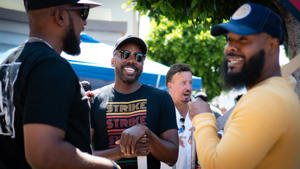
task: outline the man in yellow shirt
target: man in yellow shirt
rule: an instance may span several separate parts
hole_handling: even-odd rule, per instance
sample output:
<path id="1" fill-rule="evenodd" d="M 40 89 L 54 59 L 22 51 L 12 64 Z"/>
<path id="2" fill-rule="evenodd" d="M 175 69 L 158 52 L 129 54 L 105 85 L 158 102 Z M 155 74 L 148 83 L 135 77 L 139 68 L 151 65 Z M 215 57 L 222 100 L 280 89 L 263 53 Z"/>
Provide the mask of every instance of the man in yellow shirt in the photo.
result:
<path id="1" fill-rule="evenodd" d="M 199 161 L 203 169 L 300 169 L 300 101 L 294 90 L 295 86 L 295 80 L 281 77 L 281 73 L 279 63 L 279 46 L 283 41 L 283 35 L 282 22 L 279 16 L 267 8 L 253 3 L 247 3 L 243 5 L 234 13 L 229 22 L 214 26 L 211 31 L 212 35 L 217 36 L 225 33 L 228 41 L 224 51 L 224 79 L 226 84 L 230 87 L 236 87 L 245 86 L 248 92 L 239 100 L 227 122 L 224 129 L 224 136 L 220 139 L 217 134 L 216 119 L 212 114 L 208 104 L 200 99 L 189 104 L 190 115 L 195 129 L 194 136 L 196 140 L 197 153 Z"/>

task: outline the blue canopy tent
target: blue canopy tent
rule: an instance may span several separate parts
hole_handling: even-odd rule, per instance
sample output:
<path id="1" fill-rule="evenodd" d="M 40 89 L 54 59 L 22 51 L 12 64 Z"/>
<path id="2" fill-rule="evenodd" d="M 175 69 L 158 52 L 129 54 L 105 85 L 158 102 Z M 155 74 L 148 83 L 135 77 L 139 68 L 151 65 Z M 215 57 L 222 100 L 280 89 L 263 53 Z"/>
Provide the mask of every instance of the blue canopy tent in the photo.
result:
<path id="1" fill-rule="evenodd" d="M 86 35 L 81 35 L 81 39 L 82 43 L 80 44 L 81 50 L 81 54 L 77 56 L 72 56 L 67 54 L 63 52 L 62 55 L 65 58 L 70 62 L 77 75 L 79 76 L 80 80 L 86 80 L 90 82 L 93 89 L 98 88 L 111 83 L 114 81 L 114 69 L 111 65 L 111 60 L 113 51 L 113 47 L 109 45 L 99 42 Z M 156 62 L 150 60 L 146 58 L 144 65 L 144 69 L 142 74 L 139 80 L 141 83 L 146 84 L 165 90 L 167 89 L 165 83 L 165 76 L 169 68 L 169 67 Z M 193 76 L 193 90 L 201 90 L 201 78 Z M 14 48 L 0 54 L 0 62 L 10 54 L 16 48 Z"/>

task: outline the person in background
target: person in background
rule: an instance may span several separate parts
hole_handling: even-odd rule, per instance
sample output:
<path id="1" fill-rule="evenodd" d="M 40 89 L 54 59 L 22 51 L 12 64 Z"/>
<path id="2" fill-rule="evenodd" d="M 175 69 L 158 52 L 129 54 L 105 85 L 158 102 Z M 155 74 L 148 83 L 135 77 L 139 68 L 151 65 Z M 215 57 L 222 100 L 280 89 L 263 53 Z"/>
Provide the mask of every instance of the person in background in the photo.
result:
<path id="1" fill-rule="evenodd" d="M 91 91 L 91 85 L 89 81 L 82 81 L 80 82 L 85 92 Z"/>
<path id="2" fill-rule="evenodd" d="M 147 156 L 147 169 L 160 169 L 160 160 L 170 165 L 176 164 L 178 152 L 178 138 L 174 104 L 171 97 L 167 92 L 139 83 L 139 79 L 143 70 L 143 66 L 147 51 L 147 47 L 144 41 L 137 37 L 129 35 L 122 37 L 116 42 L 111 63 L 115 70 L 115 82 L 94 91 L 95 96 L 91 111 L 93 144 L 95 151 L 95 155 L 106 157 L 118 161 L 119 165 L 124 169 L 137 168 L 137 156 Z"/>
<path id="3" fill-rule="evenodd" d="M 9 127 L 13 128 L 12 133 L 0 134 L 0 143 L 1 154 L 0 163 L 1 169 L 28 169 L 32 168 L 53 169 L 80 169 L 84 168 L 95 169 L 103 168 L 111 169 L 120 167 L 116 163 L 108 159 L 91 155 L 90 140 L 90 120 L 89 112 L 90 108 L 78 78 L 71 66 L 60 54 L 63 51 L 69 54 L 75 55 L 80 53 L 79 40 L 80 33 L 83 31 L 90 8 L 98 6 L 101 4 L 87 0 L 24 0 L 25 9 L 28 15 L 30 32 L 28 41 L 15 52 L 16 62 L 21 63 L 17 77 L 14 85 L 14 99 L 15 111 L 7 115 L 7 118 L 13 118 L 14 123 Z M 3 124 L 1 120 L 1 130 Z"/>
<path id="4" fill-rule="evenodd" d="M 216 36 L 226 34 L 227 44 L 224 50 L 225 55 L 223 64 L 224 72 L 224 80 L 227 85 L 233 87 L 240 87 L 245 86 L 247 89 L 247 93 L 243 95 L 237 103 L 225 125 L 223 137 L 220 139 L 217 134 L 216 119 L 212 114 L 208 104 L 200 99 L 189 104 L 190 115 L 195 129 L 194 137 L 196 141 L 198 158 L 202 167 L 206 169 L 280 169 L 284 168 L 293 169 L 300 169 L 300 164 L 299 160 L 300 154 L 300 102 L 295 90 L 295 79 L 281 77 L 281 72 L 279 62 L 279 47 L 283 40 L 283 34 L 282 21 L 280 17 L 269 9 L 261 5 L 253 3 L 247 3 L 243 5 L 234 13 L 229 22 L 216 25 L 211 29 L 212 35 Z"/>
<path id="5" fill-rule="evenodd" d="M 84 90 L 86 95 L 89 99 L 89 102 L 92 103 L 93 102 L 94 94 L 91 90 L 92 89 L 91 85 L 89 81 L 82 81 L 80 82 Z"/>
<path id="6" fill-rule="evenodd" d="M 191 67 L 187 64 L 181 63 L 172 65 L 166 75 L 166 85 L 168 89 L 169 94 L 170 94 L 175 105 L 177 125 L 179 129 L 178 131 L 179 137 L 179 150 L 178 159 L 176 163 L 176 169 L 191 169 L 192 163 L 191 165 L 192 157 L 192 148 L 191 144 L 192 142 L 191 138 L 192 130 L 193 126 L 188 114 L 189 110 L 188 103 L 191 99 L 192 89 L 192 71 Z"/>

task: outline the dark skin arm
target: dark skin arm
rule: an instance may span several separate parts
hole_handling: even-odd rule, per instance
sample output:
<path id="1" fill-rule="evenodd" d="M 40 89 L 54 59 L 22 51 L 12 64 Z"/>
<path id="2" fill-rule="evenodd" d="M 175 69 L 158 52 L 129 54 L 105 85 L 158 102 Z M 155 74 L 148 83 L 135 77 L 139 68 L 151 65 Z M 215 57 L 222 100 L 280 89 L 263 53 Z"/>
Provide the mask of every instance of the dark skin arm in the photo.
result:
<path id="1" fill-rule="evenodd" d="M 169 165 L 173 165 L 176 163 L 178 154 L 178 134 L 176 129 L 171 129 L 166 131 L 162 133 L 159 137 L 152 132 L 149 128 L 143 125 L 139 124 L 125 130 L 124 130 L 121 136 L 120 142 L 120 146 L 121 152 L 122 152 L 127 155 L 131 155 L 135 153 L 136 146 L 137 140 L 138 140 L 146 135 L 149 140 L 150 146 L 149 144 L 149 149 L 152 155 L 159 160 L 164 162 L 168 164 Z"/>
<path id="2" fill-rule="evenodd" d="M 26 159 L 31 166 L 36 169 L 60 169 L 64 168 L 81 169 L 97 169 L 101 168 L 106 169 L 113 169 L 113 163 L 108 159 L 100 157 L 93 156 L 87 153 L 81 151 L 68 142 L 64 140 L 65 135 L 64 131 L 58 128 L 49 125 L 41 124 L 25 124 L 23 128 L 24 130 L 24 142 Z"/>
<path id="3" fill-rule="evenodd" d="M 139 156 L 145 156 L 149 154 L 149 139 L 146 137 L 141 137 L 137 142 L 136 147 L 135 145 L 135 150 L 133 154 L 125 154 L 121 152 L 120 146 L 116 147 L 111 149 L 101 150 L 94 151 L 93 155 L 104 157 L 117 161 L 123 158 L 131 158 Z M 91 136 L 95 135 L 94 134 L 94 129 L 91 129 Z M 120 140 L 119 140 L 115 142 L 117 143 L 116 144 L 120 145 Z"/>

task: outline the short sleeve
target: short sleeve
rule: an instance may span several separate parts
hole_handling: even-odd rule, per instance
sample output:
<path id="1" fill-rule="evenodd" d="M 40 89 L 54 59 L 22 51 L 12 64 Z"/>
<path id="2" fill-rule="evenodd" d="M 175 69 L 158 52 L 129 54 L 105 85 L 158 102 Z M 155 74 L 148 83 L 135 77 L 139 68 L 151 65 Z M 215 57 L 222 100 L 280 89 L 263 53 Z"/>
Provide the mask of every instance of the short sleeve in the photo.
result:
<path id="1" fill-rule="evenodd" d="M 67 123 L 68 119 L 68 113 L 70 110 L 74 93 L 76 86 L 75 86 L 77 79 L 73 71 L 70 66 L 63 62 L 58 59 L 47 59 L 34 68 L 30 75 L 28 79 L 27 86 L 25 89 L 24 121 L 24 124 L 33 123 L 39 123 L 46 124 L 60 128 L 66 130 Z"/>
<path id="2" fill-rule="evenodd" d="M 164 92 L 163 92 L 162 96 L 161 96 L 159 101 L 160 109 L 160 126 L 159 132 L 160 134 L 166 131 L 166 130 L 173 129 L 178 129 L 177 126 L 176 117 L 175 106 L 170 95 L 168 93 Z"/>

